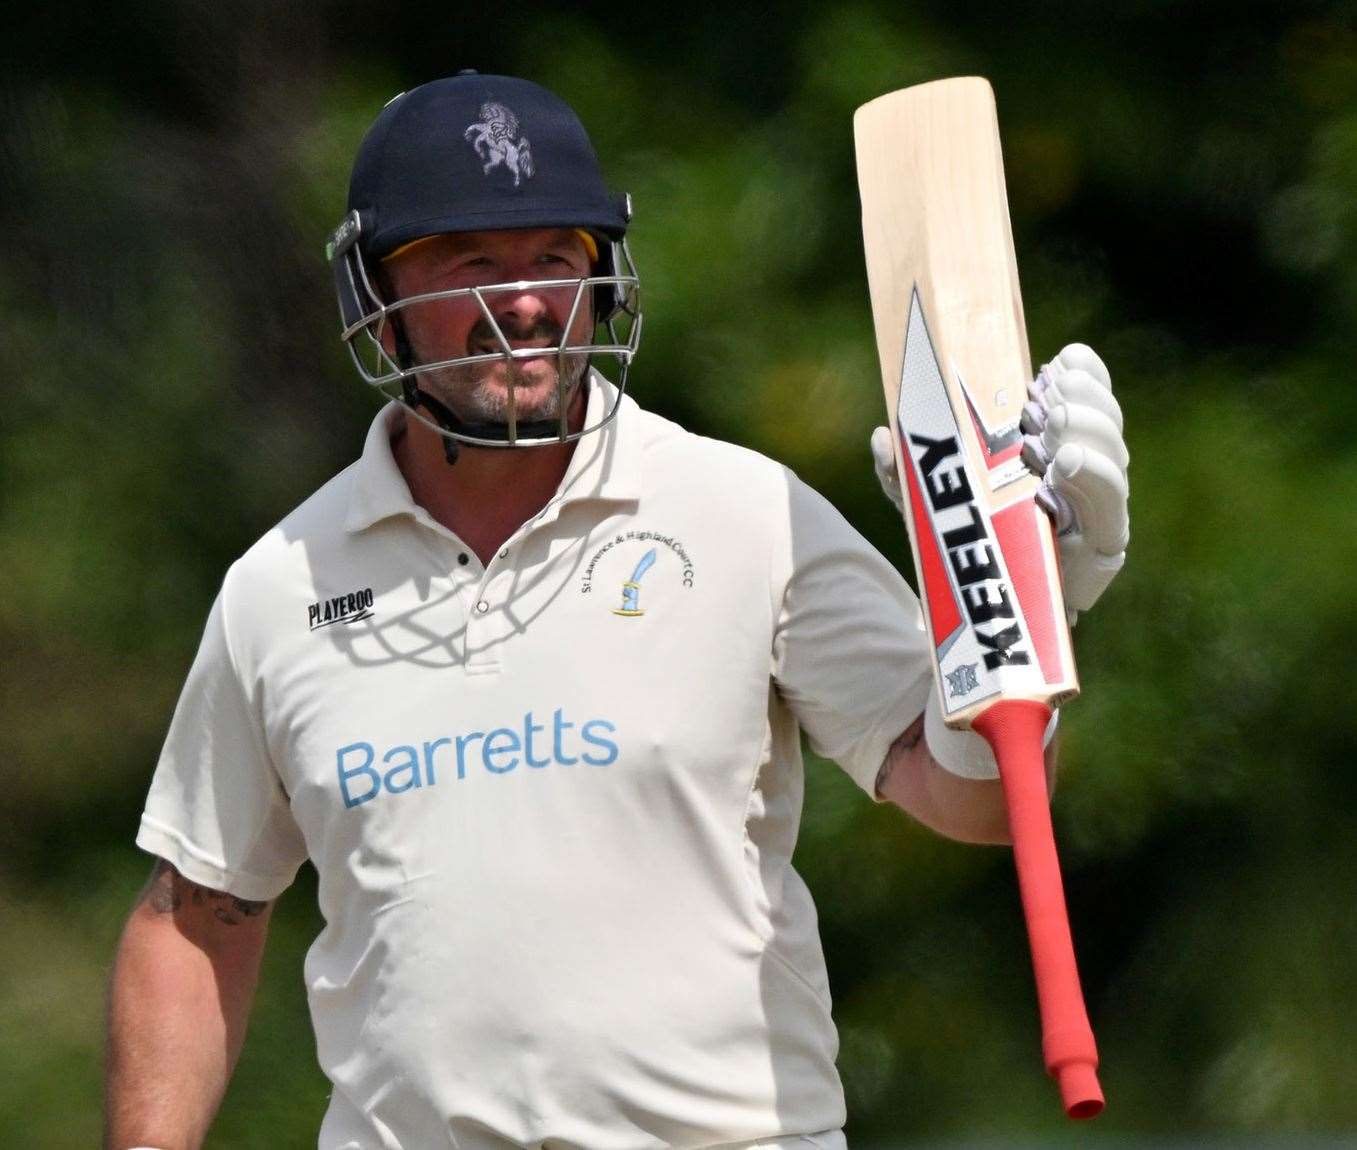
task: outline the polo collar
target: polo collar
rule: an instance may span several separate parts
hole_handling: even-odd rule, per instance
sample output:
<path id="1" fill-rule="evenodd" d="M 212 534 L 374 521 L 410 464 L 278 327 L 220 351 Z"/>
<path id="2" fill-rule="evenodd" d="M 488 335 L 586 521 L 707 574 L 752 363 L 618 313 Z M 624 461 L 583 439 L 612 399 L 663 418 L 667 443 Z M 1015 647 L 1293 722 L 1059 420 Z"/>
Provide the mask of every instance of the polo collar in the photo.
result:
<path id="1" fill-rule="evenodd" d="M 623 395 L 617 416 L 602 428 L 578 439 L 566 475 L 538 519 L 552 518 L 566 504 L 584 500 L 633 501 L 640 498 L 638 405 L 629 397 Z M 414 500 L 392 452 L 392 438 L 405 423 L 405 406 L 393 399 L 378 412 L 368 431 L 361 457 L 355 462 L 344 528 L 349 533 L 359 532 L 386 518 L 404 514 L 423 519 L 428 515 Z M 617 388 L 603 376 L 594 371 L 587 403 L 586 423 L 595 422 L 616 398 Z"/>

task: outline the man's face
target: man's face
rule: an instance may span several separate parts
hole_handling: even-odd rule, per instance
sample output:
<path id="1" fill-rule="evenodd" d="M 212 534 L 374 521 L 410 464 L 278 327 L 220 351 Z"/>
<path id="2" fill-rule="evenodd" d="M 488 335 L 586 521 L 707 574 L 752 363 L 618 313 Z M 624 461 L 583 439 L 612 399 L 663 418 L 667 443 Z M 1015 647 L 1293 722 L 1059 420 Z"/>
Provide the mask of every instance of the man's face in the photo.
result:
<path id="1" fill-rule="evenodd" d="M 447 234 L 421 241 L 383 261 L 383 269 L 394 298 L 401 299 L 425 293 L 519 281 L 574 280 L 591 275 L 591 263 L 582 238 L 572 229 L 540 229 Z M 467 423 L 507 423 L 510 383 L 518 421 L 558 419 L 561 411 L 556 355 L 509 360 L 500 360 L 420 372 L 420 386 Z M 590 292 L 583 293 L 569 333 L 564 330 L 575 301 L 576 285 L 488 292 L 482 298 L 512 348 L 554 347 L 566 342 L 577 345 L 589 342 L 595 324 Z M 503 350 L 474 296 L 411 304 L 398 313 L 417 364 Z M 565 358 L 566 407 L 576 397 L 588 363 L 582 352 Z"/>

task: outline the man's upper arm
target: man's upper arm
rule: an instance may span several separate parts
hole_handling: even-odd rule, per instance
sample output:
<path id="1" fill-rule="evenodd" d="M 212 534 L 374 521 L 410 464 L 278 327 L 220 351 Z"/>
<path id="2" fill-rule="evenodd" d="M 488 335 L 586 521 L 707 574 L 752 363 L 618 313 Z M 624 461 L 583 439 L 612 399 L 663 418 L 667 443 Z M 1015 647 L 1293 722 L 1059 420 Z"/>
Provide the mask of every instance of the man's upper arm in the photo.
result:
<path id="1" fill-rule="evenodd" d="M 214 957 L 233 953 L 254 954 L 263 947 L 274 901 L 244 899 L 227 891 L 206 887 L 185 877 L 166 859 L 158 858 L 132 912 L 157 925 L 167 925 Z"/>
<path id="2" fill-rule="evenodd" d="M 870 795 L 887 747 L 923 709 L 930 681 L 929 659 L 919 602 L 899 573 L 825 499 L 787 471 L 786 484 L 789 529 L 773 647 L 773 677 L 779 691 L 817 751 L 839 763 Z"/>

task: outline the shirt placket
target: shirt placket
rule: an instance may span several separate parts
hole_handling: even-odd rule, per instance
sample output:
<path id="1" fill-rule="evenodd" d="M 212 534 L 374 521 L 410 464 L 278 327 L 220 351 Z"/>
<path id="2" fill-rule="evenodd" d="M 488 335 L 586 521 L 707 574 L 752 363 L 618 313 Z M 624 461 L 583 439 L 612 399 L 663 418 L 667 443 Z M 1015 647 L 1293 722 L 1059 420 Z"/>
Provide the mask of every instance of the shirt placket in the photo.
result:
<path id="1" fill-rule="evenodd" d="M 468 674 L 493 674 L 499 672 L 501 656 L 514 629 L 514 623 L 508 600 L 515 582 L 514 556 L 530 534 L 553 523 L 568 499 L 557 498 L 526 522 L 505 541 L 483 569 L 470 549 L 464 549 L 468 557 L 467 569 L 473 576 L 460 586 L 467 622 L 464 634 L 464 665 Z"/>
<path id="2" fill-rule="evenodd" d="M 509 555 L 512 544 L 506 543 L 491 559 L 490 563 L 482 568 L 476 556 L 471 553 L 468 571 L 473 575 L 460 586 L 467 622 L 464 633 L 464 667 L 468 675 L 497 673 L 500 668 L 500 655 L 505 637 L 502 586 L 503 565 Z"/>

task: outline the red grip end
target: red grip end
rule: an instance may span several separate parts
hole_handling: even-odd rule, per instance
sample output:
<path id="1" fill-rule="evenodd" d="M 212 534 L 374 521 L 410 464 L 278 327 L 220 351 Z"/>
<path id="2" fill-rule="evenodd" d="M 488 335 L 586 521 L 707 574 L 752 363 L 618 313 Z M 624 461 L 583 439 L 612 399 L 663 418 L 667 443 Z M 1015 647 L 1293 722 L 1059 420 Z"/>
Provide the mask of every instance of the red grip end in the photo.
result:
<path id="1" fill-rule="evenodd" d="M 1104 1098 L 1096 1073 L 1096 1065 L 1085 1062 L 1072 1062 L 1060 1066 L 1056 1071 L 1055 1075 L 1064 1108 L 1068 1117 L 1081 1120 L 1094 1118 L 1104 1109 Z"/>
<path id="2" fill-rule="evenodd" d="M 1096 1077 L 1097 1054 L 1080 987 L 1051 822 L 1043 752 L 1043 736 L 1051 714 L 1050 707 L 1034 701 L 1014 700 L 997 703 L 973 721 L 972 727 L 989 742 L 997 758 L 1007 809 L 1021 897 L 1028 931 L 1042 1025 L 1044 1061 L 1049 1074 L 1056 1079 L 1066 1112 L 1072 1118 L 1092 1118 L 1103 1110 L 1103 1096 Z"/>

